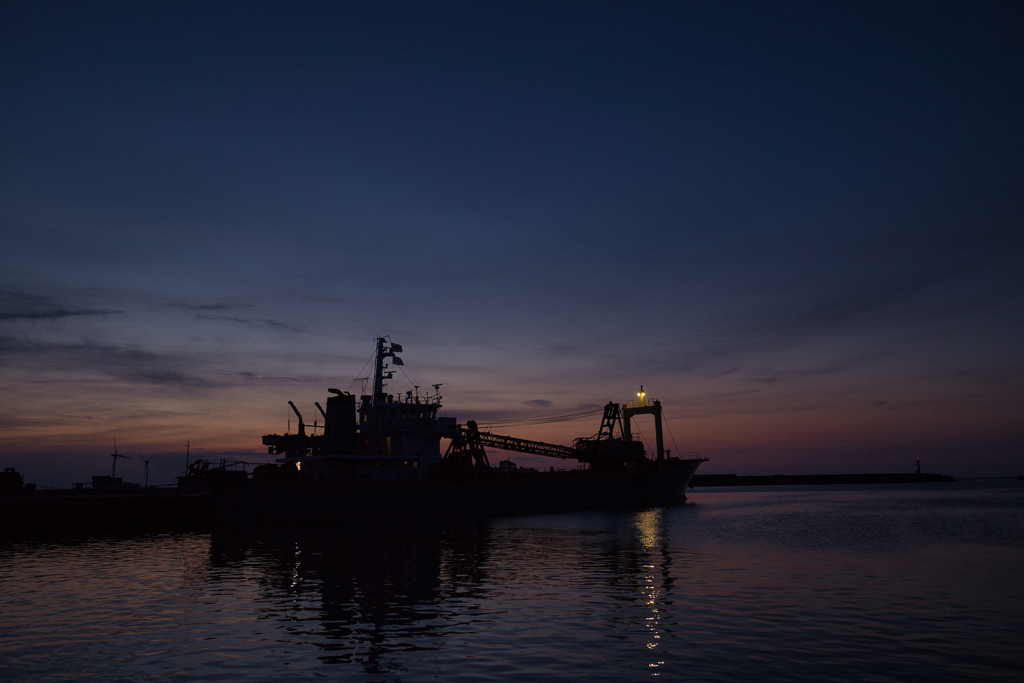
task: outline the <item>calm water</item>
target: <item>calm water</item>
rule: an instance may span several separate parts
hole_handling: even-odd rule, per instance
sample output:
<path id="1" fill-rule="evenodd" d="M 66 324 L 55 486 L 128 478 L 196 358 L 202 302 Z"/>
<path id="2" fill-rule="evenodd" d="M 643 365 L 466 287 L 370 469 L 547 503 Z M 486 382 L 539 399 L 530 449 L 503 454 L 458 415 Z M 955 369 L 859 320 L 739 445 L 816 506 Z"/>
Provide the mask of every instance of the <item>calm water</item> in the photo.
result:
<path id="1" fill-rule="evenodd" d="M 632 681 L 650 677 L 672 680 L 1019 681 L 1024 675 L 1024 487 L 1014 482 L 977 482 L 925 487 L 846 487 L 698 490 L 686 506 L 638 511 L 595 512 L 502 519 L 454 526 L 392 525 L 372 530 L 241 536 L 198 534 L 0 543 L 0 680 L 275 680 L 418 681 L 547 680 Z"/>

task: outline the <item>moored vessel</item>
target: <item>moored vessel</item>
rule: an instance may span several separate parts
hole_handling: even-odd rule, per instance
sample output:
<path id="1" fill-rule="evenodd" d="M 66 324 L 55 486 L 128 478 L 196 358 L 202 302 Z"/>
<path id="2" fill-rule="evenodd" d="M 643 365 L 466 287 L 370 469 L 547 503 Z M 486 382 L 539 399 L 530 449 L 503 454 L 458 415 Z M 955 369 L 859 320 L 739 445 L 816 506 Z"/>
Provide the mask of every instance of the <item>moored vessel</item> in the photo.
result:
<path id="1" fill-rule="evenodd" d="M 570 447 L 486 432 L 472 419 L 461 425 L 456 418 L 437 415 L 442 406 L 439 383 L 431 394 L 421 395 L 418 388 L 396 396 L 386 390 L 397 366 L 402 366 L 402 346 L 382 337 L 376 339 L 372 392 L 357 395 L 332 388 L 325 407 L 314 403 L 324 422 L 315 421 L 311 431 L 294 403 L 288 401 L 298 420 L 298 433 L 264 435 L 263 442 L 270 454 L 281 456 L 274 464 L 259 465 L 248 478 L 224 478 L 216 487 L 221 518 L 263 524 L 288 520 L 309 523 L 364 517 L 516 514 L 622 505 L 664 505 L 686 501 L 685 488 L 703 459 L 698 452 L 674 456 L 663 447 L 661 403 L 640 392 L 637 400 L 622 405 L 612 402 L 605 404 L 600 427 L 596 435 L 576 439 Z M 519 468 L 508 459 L 495 468 L 488 459 L 488 448 L 576 461 L 575 467 Z M 642 441 L 633 440 L 632 418 L 645 413 L 654 416 L 656 448 L 649 455 Z M 442 439 L 450 442 L 442 454 Z"/>

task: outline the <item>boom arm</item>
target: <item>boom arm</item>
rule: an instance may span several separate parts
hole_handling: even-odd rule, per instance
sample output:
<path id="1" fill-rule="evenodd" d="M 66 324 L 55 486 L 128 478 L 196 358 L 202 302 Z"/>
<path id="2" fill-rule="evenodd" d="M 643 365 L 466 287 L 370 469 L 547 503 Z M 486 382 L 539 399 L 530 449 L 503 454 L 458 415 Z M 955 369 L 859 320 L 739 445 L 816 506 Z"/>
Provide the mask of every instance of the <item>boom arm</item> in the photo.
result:
<path id="1" fill-rule="evenodd" d="M 547 456 L 563 459 L 578 458 L 581 454 L 578 450 L 571 447 L 494 434 L 487 432 L 479 432 L 480 442 L 485 446 L 502 450 Z M 471 423 L 475 429 L 475 424 Z"/>
<path id="2" fill-rule="evenodd" d="M 468 420 L 466 425 L 458 427 L 448 451 L 443 458 L 447 466 L 459 468 L 478 467 L 489 468 L 485 447 L 562 459 L 572 458 L 591 465 L 613 466 L 646 460 L 643 444 L 632 440 L 628 423 L 629 413 L 621 413 L 618 404 L 610 403 L 606 406 L 601 430 L 596 437 L 579 439 L 571 447 L 479 431 L 476 421 Z M 661 444 L 660 435 L 660 404 L 655 401 L 656 411 L 659 452 Z M 622 438 L 614 437 L 614 428 L 618 423 L 624 433 Z M 642 407 L 638 412 L 655 412 Z"/>
<path id="3" fill-rule="evenodd" d="M 305 437 L 305 427 L 302 416 L 292 401 L 287 401 L 297 416 L 299 421 L 299 431 L 298 433 L 300 437 Z"/>

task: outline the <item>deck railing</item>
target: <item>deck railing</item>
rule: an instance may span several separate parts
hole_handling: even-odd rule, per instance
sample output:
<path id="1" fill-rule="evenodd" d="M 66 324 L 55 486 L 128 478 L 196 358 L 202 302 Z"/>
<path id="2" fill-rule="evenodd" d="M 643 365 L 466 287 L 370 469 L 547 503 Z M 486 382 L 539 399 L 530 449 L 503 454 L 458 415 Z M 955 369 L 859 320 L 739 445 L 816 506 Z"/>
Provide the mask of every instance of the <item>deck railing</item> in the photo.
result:
<path id="1" fill-rule="evenodd" d="M 624 404 L 624 408 L 632 408 L 653 407 L 657 399 L 645 397 L 642 402 L 638 399 L 630 401 Z"/>

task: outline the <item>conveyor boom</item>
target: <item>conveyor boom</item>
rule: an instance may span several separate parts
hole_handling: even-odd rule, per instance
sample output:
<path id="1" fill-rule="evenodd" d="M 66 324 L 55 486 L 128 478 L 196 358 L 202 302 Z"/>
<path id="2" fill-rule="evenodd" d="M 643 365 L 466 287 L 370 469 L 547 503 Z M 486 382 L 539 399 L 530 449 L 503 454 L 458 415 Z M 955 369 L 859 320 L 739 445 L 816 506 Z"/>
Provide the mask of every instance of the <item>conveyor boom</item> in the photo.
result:
<path id="1" fill-rule="evenodd" d="M 488 432 L 478 432 L 482 446 L 498 449 L 565 459 L 572 458 L 579 458 L 581 454 L 579 450 L 566 446 L 534 441 L 507 436 L 493 434 Z"/>

